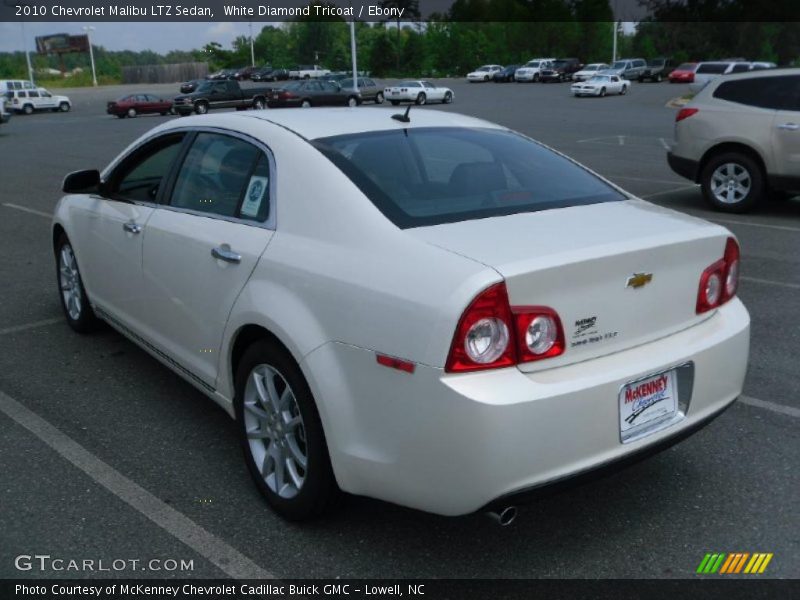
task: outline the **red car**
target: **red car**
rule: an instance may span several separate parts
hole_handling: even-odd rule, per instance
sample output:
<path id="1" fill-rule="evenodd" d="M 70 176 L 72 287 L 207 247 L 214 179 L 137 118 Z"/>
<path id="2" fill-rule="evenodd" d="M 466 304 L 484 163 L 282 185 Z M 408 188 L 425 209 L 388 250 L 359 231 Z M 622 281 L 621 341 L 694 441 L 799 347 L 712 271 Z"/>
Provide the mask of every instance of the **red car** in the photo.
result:
<path id="1" fill-rule="evenodd" d="M 670 83 L 690 83 L 694 82 L 695 72 L 699 63 L 692 62 L 690 63 L 683 63 L 680 65 L 669 74 L 669 79 Z"/>
<path id="2" fill-rule="evenodd" d="M 132 94 L 108 103 L 107 108 L 107 113 L 122 118 L 129 117 L 133 118 L 140 114 L 156 114 L 166 115 L 172 111 L 172 101 L 163 99 L 151 94 Z"/>

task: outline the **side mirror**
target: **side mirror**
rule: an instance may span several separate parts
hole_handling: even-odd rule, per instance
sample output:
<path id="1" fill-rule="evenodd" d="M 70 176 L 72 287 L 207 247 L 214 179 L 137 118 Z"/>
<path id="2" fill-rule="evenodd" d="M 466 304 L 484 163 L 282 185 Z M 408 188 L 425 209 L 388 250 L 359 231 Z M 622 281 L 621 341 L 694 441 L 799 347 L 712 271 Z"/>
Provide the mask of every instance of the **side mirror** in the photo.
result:
<path id="1" fill-rule="evenodd" d="M 79 193 L 91 193 L 99 191 L 101 181 L 99 171 L 95 169 L 72 172 L 64 178 L 62 186 L 63 192 L 68 194 Z"/>

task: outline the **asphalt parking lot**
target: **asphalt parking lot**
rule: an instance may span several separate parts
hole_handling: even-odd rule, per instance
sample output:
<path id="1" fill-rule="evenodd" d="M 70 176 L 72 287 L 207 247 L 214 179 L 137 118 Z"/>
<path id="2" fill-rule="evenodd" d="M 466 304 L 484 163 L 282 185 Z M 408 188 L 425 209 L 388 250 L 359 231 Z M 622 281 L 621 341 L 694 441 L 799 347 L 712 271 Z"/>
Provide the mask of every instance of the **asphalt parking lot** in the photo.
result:
<path id="1" fill-rule="evenodd" d="M 171 117 L 150 116 L 120 120 L 105 114 L 105 102 L 122 94 L 122 88 L 68 92 L 75 104 L 72 113 L 19 116 L 0 128 L 0 374 L 0 503 L 0 577 L 89 576 L 93 573 L 16 570 L 15 556 L 34 553 L 77 559 L 192 559 L 193 571 L 121 571 L 95 575 L 137 577 L 225 577 L 233 573 L 282 577 L 487 577 L 673 578 L 691 576 L 706 552 L 774 552 L 766 577 L 800 577 L 800 473 L 800 380 L 797 376 L 800 311 L 800 199 L 768 205 L 751 215 L 724 216 L 705 209 L 697 187 L 673 174 L 665 162 L 665 148 L 671 140 L 674 111 L 664 105 L 686 88 L 667 84 L 635 84 L 627 97 L 571 98 L 567 84 L 469 84 L 451 81 L 455 104 L 432 109 L 460 112 L 492 120 L 524 132 L 581 161 L 628 190 L 655 203 L 722 223 L 739 237 L 743 253 L 740 293 L 752 316 L 751 360 L 742 400 L 704 430 L 670 450 L 618 474 L 524 506 L 512 527 L 501 528 L 481 515 L 446 519 L 363 498 L 349 498 L 340 511 L 326 519 L 300 526 L 287 523 L 272 514 L 249 480 L 230 419 L 216 405 L 118 334 L 108 329 L 90 337 L 77 336 L 63 322 L 56 292 L 49 223 L 64 173 L 103 166 L 141 133 Z M 149 86 L 157 94 L 176 95 L 178 86 Z"/>

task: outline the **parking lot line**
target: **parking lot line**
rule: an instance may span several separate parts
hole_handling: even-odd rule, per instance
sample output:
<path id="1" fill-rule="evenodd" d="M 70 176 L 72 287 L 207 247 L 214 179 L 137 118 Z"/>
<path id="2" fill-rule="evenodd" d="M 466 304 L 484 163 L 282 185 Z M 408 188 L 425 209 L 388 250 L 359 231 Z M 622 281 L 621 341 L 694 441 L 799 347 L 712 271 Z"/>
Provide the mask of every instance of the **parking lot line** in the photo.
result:
<path id="1" fill-rule="evenodd" d="M 92 479 L 147 518 L 205 558 L 230 577 L 236 579 L 271 579 L 275 576 L 262 568 L 221 539 L 206 530 L 180 512 L 169 506 L 149 492 L 114 469 L 64 433 L 11 397 L 0 391 L 0 411 L 17 423 L 25 428 Z"/>
<path id="2" fill-rule="evenodd" d="M 61 322 L 63 318 L 52 318 L 20 325 L 0 329 L 0 335 L 3 335 L 20 332 Z"/>
<path id="3" fill-rule="evenodd" d="M 693 185 L 688 185 L 661 191 L 653 193 L 640 196 L 642 199 L 646 199 L 658 196 L 674 193 L 691 189 L 696 189 L 700 186 L 697 184 L 691 184 Z"/>
<path id="4" fill-rule="evenodd" d="M 765 228 L 785 231 L 796 232 L 800 233 L 800 227 L 784 226 L 750 222 L 731 219 L 726 219 L 710 218 L 708 219 L 720 223 L 737 225 L 761 228 Z"/>
<path id="5" fill-rule="evenodd" d="M 800 284 L 797 284 L 788 282 L 784 282 L 766 279 L 757 278 L 746 276 L 741 276 L 740 279 L 744 281 L 749 281 L 751 282 L 769 285 L 774 285 L 788 288 L 793 289 L 800 289 Z"/>
<path id="6" fill-rule="evenodd" d="M 741 395 L 738 400 L 743 403 L 752 406 L 793 417 L 800 418 L 800 409 L 795 407 L 788 406 L 743 395 Z"/>
<path id="7" fill-rule="evenodd" d="M 14 209 L 22 211 L 44 217 L 48 218 L 52 218 L 53 214 L 22 206 L 11 203 L 3 203 L 3 206 Z"/>

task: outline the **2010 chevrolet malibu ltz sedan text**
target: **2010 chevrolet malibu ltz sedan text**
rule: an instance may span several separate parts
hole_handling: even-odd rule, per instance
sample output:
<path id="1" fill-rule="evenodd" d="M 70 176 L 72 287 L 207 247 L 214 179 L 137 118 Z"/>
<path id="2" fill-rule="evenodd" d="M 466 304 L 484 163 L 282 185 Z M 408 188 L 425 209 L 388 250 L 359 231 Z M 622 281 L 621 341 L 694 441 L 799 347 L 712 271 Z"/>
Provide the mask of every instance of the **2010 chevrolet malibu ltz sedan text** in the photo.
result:
<path id="1" fill-rule="evenodd" d="M 748 357 L 749 314 L 736 296 L 740 248 L 725 228 L 640 201 L 566 157 L 518 133 L 481 120 L 434 110 L 341 109 L 310 111 L 260 111 L 191 117 L 163 124 L 138 139 L 103 171 L 83 171 L 67 175 L 52 230 L 60 295 L 68 324 L 86 333 L 102 318 L 225 408 L 236 420 L 248 468 L 270 505 L 285 518 L 302 519 L 322 513 L 343 490 L 449 516 L 513 505 L 519 494 L 628 462 L 680 440 L 715 417 L 740 395 Z"/>

